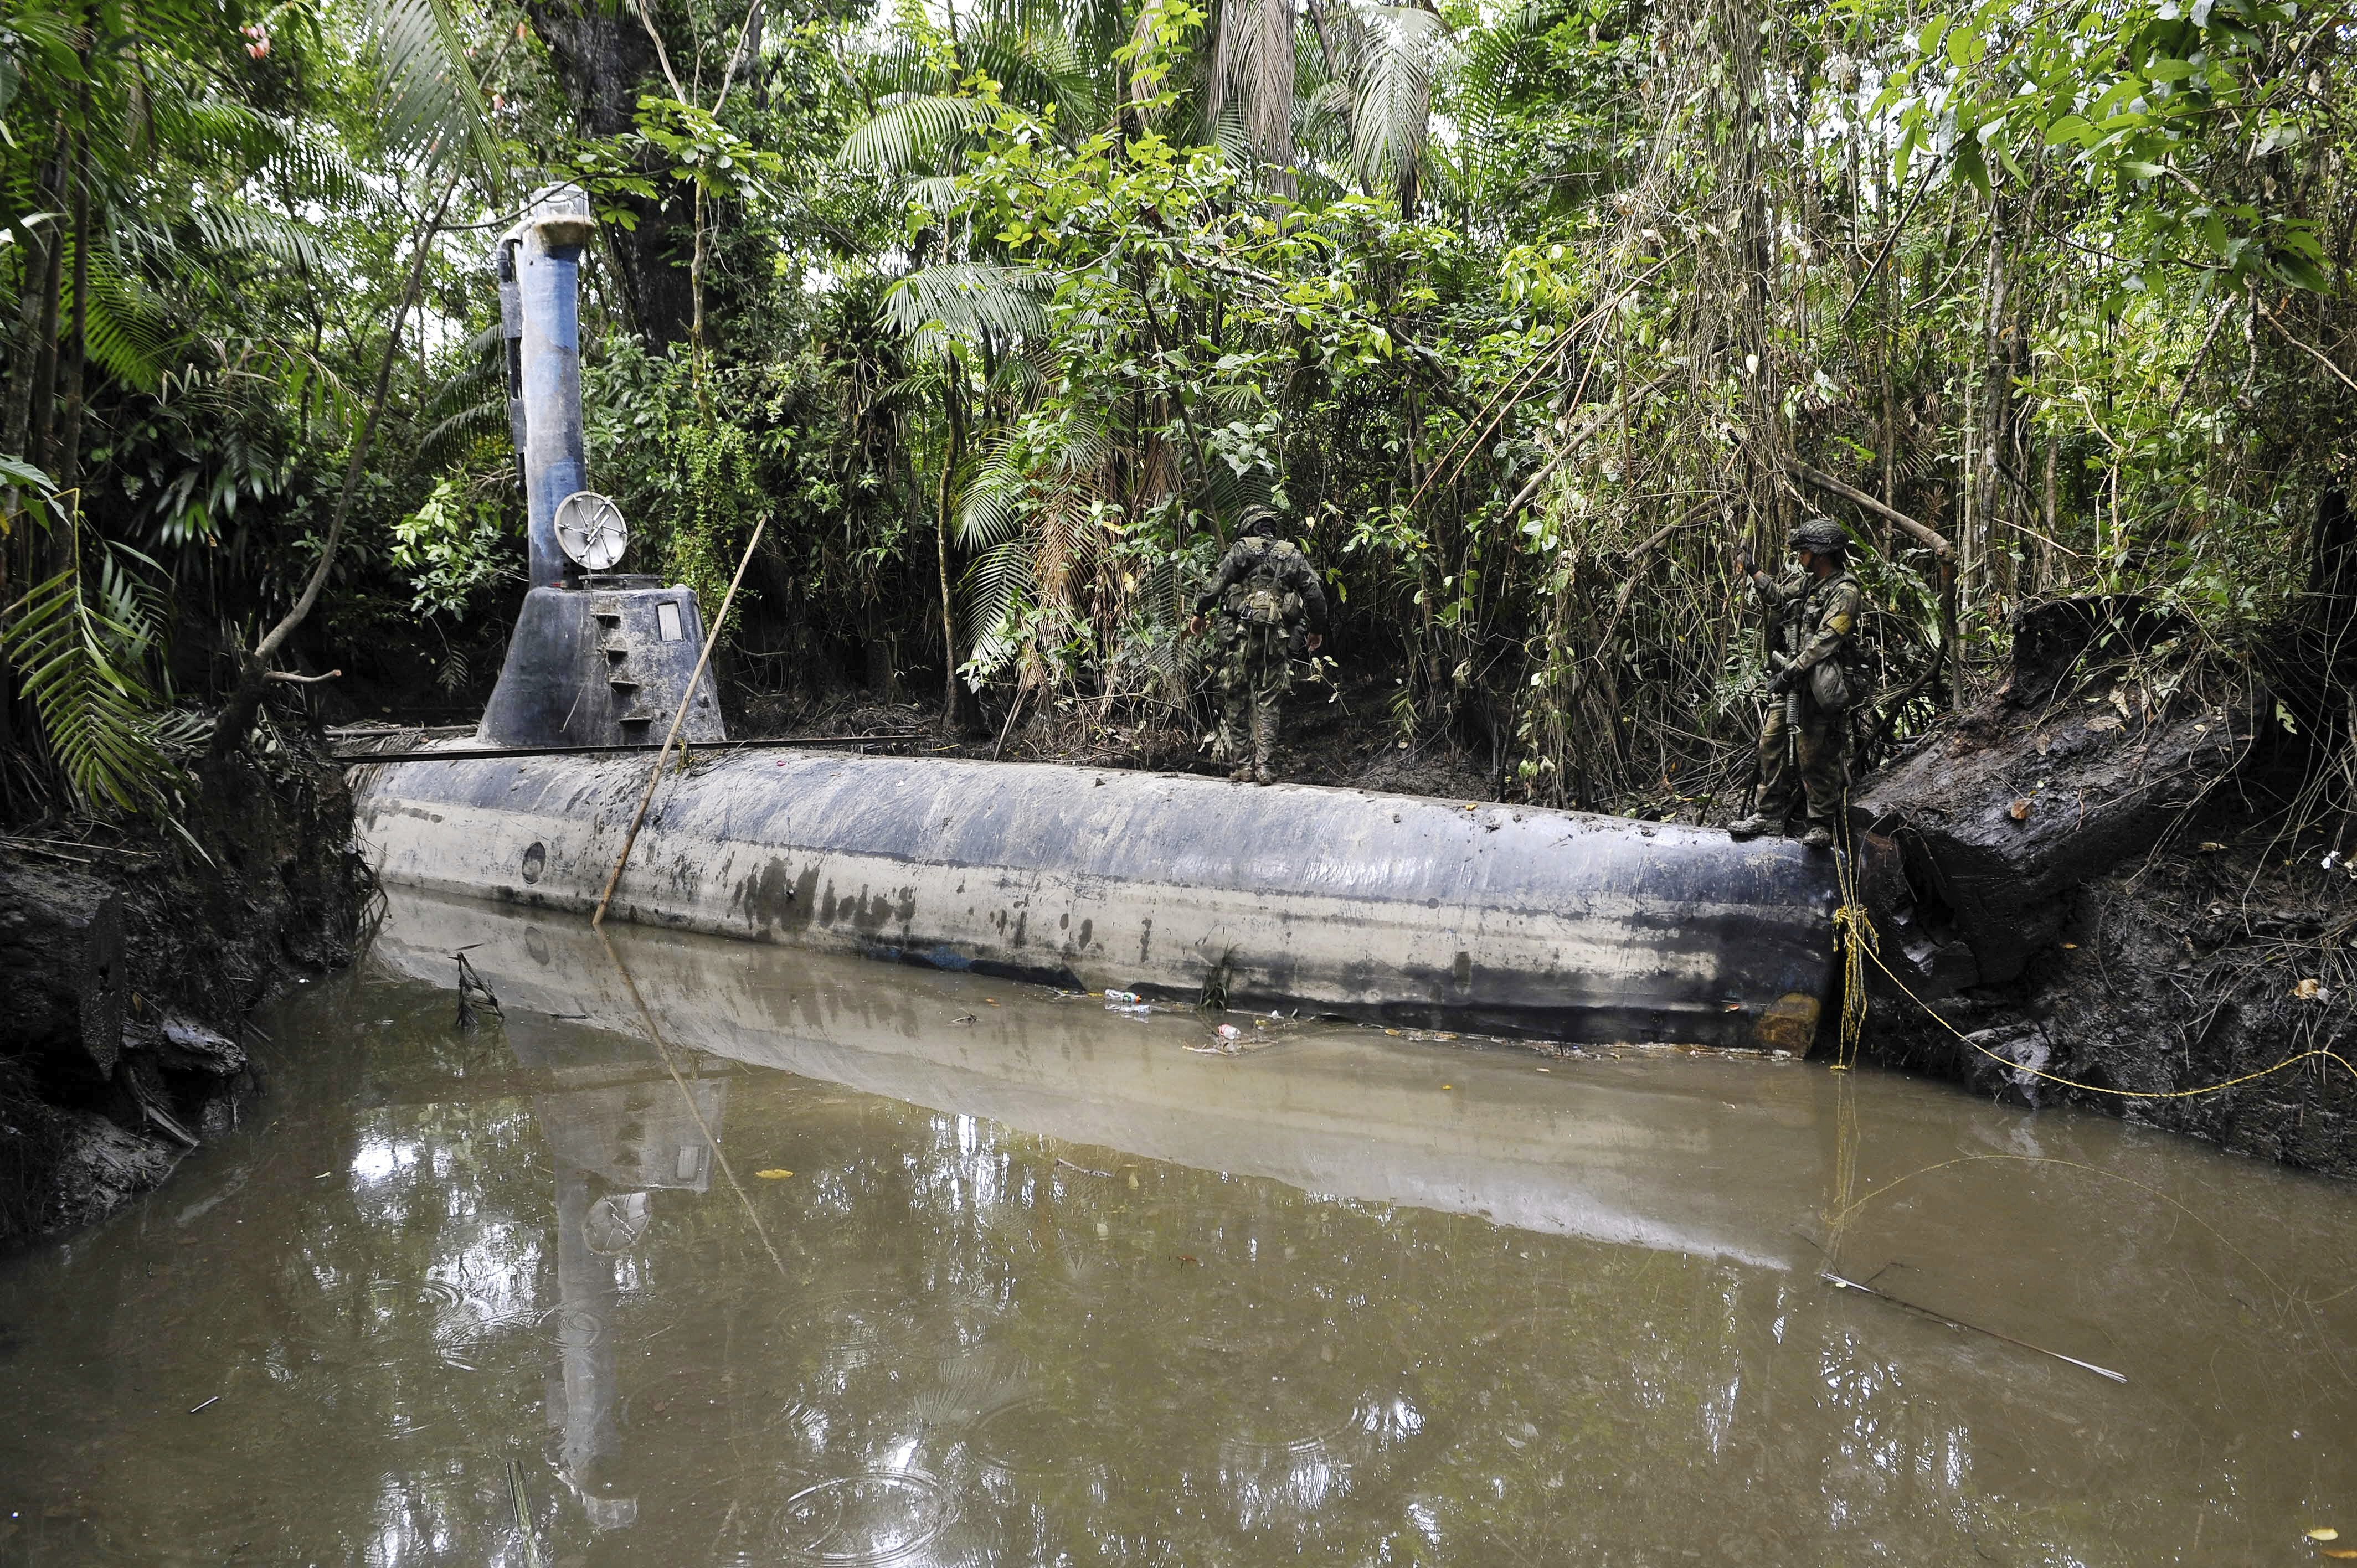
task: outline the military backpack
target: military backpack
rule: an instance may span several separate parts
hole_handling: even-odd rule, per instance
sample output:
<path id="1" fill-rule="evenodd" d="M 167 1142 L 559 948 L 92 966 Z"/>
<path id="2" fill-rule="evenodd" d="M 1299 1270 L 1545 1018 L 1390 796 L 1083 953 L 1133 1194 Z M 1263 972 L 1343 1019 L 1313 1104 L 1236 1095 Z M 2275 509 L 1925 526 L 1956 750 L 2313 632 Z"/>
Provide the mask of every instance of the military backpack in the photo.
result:
<path id="1" fill-rule="evenodd" d="M 1284 586 L 1288 555 L 1298 556 L 1298 552 L 1289 542 L 1254 540 L 1261 548 L 1253 552 L 1254 558 L 1246 579 L 1230 589 L 1228 608 L 1244 625 L 1265 627 L 1288 624 L 1302 616 L 1303 603 L 1298 594 Z"/>

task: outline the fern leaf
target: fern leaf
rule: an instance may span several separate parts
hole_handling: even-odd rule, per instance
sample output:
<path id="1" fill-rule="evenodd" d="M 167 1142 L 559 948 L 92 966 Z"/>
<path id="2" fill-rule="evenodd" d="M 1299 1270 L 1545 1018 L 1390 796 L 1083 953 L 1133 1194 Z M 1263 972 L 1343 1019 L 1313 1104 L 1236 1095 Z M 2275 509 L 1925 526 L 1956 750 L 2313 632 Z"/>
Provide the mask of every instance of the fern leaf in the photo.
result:
<path id="1" fill-rule="evenodd" d="M 139 675 L 135 659 L 142 648 L 137 605 L 118 586 L 115 605 L 91 601 L 79 561 L 32 587 L 0 617 L 0 649 L 17 671 L 19 686 L 34 705 L 52 759 L 77 797 L 88 807 L 136 811 L 159 802 L 173 769 L 156 742 L 153 726 L 158 703 Z"/>

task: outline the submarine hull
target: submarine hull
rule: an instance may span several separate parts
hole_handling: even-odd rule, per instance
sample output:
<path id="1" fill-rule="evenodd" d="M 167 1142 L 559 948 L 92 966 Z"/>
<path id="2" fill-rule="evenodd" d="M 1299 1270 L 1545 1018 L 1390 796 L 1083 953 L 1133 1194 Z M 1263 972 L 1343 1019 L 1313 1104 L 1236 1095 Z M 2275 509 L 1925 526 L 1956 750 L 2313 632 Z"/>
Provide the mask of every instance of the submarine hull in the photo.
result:
<path id="1" fill-rule="evenodd" d="M 1722 832 L 1557 811 L 1297 786 L 1258 788 L 1182 775 L 755 749 L 699 758 L 662 783 L 608 918 L 1092 990 L 1120 989 L 1168 998 L 1222 997 L 1227 1004 L 1577 1042 L 1652 1041 L 1806 1048 L 1832 978 L 1833 858 L 1780 840 L 1734 843 Z M 356 822 L 364 850 L 386 883 L 587 916 L 619 853 L 651 759 L 630 756 L 409 760 L 355 769 Z"/>

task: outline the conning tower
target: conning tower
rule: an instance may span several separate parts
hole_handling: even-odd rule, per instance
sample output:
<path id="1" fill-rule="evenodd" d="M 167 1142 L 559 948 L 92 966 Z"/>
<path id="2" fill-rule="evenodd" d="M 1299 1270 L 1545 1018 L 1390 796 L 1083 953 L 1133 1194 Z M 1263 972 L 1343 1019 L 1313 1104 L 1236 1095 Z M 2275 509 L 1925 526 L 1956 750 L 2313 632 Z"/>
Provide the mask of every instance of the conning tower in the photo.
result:
<path id="1" fill-rule="evenodd" d="M 657 575 L 614 573 L 627 542 L 627 528 L 615 503 L 587 489 L 580 371 L 578 284 L 582 254 L 596 228 L 584 192 L 561 183 L 542 189 L 492 251 L 504 335 L 510 422 L 527 499 L 530 585 L 500 676 L 478 733 L 480 742 L 503 746 L 652 745 L 660 740 L 697 669 L 705 635 L 696 596 L 687 586 L 664 586 Z M 705 743 L 726 738 L 715 682 L 708 668 L 696 684 L 681 729 L 683 739 Z"/>

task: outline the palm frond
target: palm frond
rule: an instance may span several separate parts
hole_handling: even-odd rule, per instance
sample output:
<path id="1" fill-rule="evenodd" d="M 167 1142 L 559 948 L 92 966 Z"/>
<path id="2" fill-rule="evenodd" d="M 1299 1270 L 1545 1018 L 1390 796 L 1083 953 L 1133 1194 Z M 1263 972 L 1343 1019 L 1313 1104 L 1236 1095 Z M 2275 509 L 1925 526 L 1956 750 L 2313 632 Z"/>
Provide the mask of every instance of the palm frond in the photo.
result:
<path id="1" fill-rule="evenodd" d="M 318 201 L 345 216 L 382 209 L 387 205 L 383 187 L 368 179 L 341 150 L 313 136 L 289 134 L 285 143 L 270 158 L 266 172 L 274 177 L 282 199 Z"/>
<path id="2" fill-rule="evenodd" d="M 174 146 L 201 145 L 218 166 L 254 175 L 303 143 L 306 132 L 288 117 L 274 115 L 215 91 L 165 91 L 151 96 L 149 111 L 154 120 L 153 131 L 158 142 Z"/>
<path id="3" fill-rule="evenodd" d="M 1032 540 L 1020 536 L 1001 542 L 981 554 L 968 570 L 963 586 L 964 616 L 961 634 L 971 649 L 971 659 L 985 673 L 1001 668 L 1017 650 L 1013 620 L 1032 592 L 1037 562 Z"/>
<path id="4" fill-rule="evenodd" d="M 1353 172 L 1367 190 L 1400 189 L 1416 172 L 1429 130 L 1432 81 L 1438 53 L 1449 35 L 1441 17 L 1414 5 L 1362 5 L 1356 10 L 1357 87 L 1354 113 Z"/>
<path id="5" fill-rule="evenodd" d="M 1353 96 L 1348 83 L 1328 81 L 1319 83 L 1308 96 L 1303 107 L 1302 130 L 1314 146 L 1340 142 L 1346 149 L 1351 142 Z"/>
<path id="6" fill-rule="evenodd" d="M 1015 536 L 1021 527 L 1020 503 L 1030 483 L 1019 445 L 1010 437 L 1001 437 L 967 478 L 958 497 L 954 511 L 960 545 L 969 550 L 995 548 Z"/>
<path id="7" fill-rule="evenodd" d="M 863 74 L 886 101 L 900 96 L 939 92 L 954 84 L 917 38 L 896 32 L 881 44 L 862 53 Z"/>
<path id="8" fill-rule="evenodd" d="M 504 406 L 504 335 L 501 324 L 495 319 L 468 341 L 460 368 L 434 386 L 422 405 L 423 416 L 474 410 L 478 405 Z"/>
<path id="9" fill-rule="evenodd" d="M 1112 106 L 1094 62 L 1083 54 L 1073 38 L 1060 27 L 1039 28 L 989 27 L 968 40 L 965 48 L 975 67 L 996 78 L 1016 101 L 1055 105 L 1058 132 L 1067 145 L 1083 137 L 1111 119 Z"/>
<path id="10" fill-rule="evenodd" d="M 1076 407 L 1065 410 L 1055 427 L 1056 438 L 1047 452 L 1049 464 L 1056 473 L 1068 478 L 1088 473 L 1102 467 L 1112 456 L 1114 435 L 1102 409 Z"/>
<path id="11" fill-rule="evenodd" d="M 309 227 L 265 209 L 233 202 L 208 203 L 192 208 L 189 221 L 205 245 L 216 252 L 249 252 L 291 265 L 323 271 L 328 261 Z"/>
<path id="12" fill-rule="evenodd" d="M 1232 103 L 1252 163 L 1259 167 L 1271 188 L 1291 194 L 1295 156 L 1293 124 L 1296 65 L 1293 9 L 1289 0 L 1222 0 L 1207 102 L 1207 116 L 1216 124 L 1226 117 Z"/>
<path id="13" fill-rule="evenodd" d="M 846 137 L 839 156 L 846 167 L 898 178 L 920 170 L 939 171 L 945 156 L 973 133 L 992 123 L 996 112 L 982 99 L 959 95 L 912 93 L 889 97 L 868 120 L 854 129 Z"/>
<path id="14" fill-rule="evenodd" d="M 51 757 L 74 794 L 89 808 L 138 811 L 162 803 L 175 771 L 157 743 L 155 727 L 161 705 L 141 670 L 157 638 L 152 596 L 135 590 L 111 551 L 103 562 L 94 592 L 77 548 L 68 567 L 34 585 L 0 616 L 0 650 L 16 669 L 19 686 L 33 703 Z"/>
<path id="15" fill-rule="evenodd" d="M 909 180 L 902 194 L 907 203 L 921 207 L 937 219 L 946 218 L 954 209 L 959 199 L 956 178 L 952 176 L 927 176 Z"/>
<path id="16" fill-rule="evenodd" d="M 156 392 L 175 361 L 180 338 L 166 317 L 161 302 L 135 277 L 118 269 L 105 252 L 93 246 L 89 269 L 90 296 L 85 320 L 85 338 L 90 357 L 116 379 L 145 392 Z"/>
<path id="17" fill-rule="evenodd" d="M 380 106 L 386 141 L 397 150 L 433 165 L 448 156 L 468 155 L 497 199 L 503 200 L 507 182 L 500 145 L 484 111 L 484 95 L 468 59 L 466 44 L 450 0 L 381 0 L 376 16 L 382 94 Z"/>
<path id="18" fill-rule="evenodd" d="M 1123 83 L 1125 99 L 1132 104 L 1144 105 L 1156 96 L 1158 81 L 1167 69 L 1167 62 L 1157 59 L 1154 52 L 1157 32 L 1167 0 L 1146 0 L 1135 18 L 1128 41 L 1132 55 L 1127 80 Z"/>
<path id="19" fill-rule="evenodd" d="M 942 264 L 915 272 L 898 281 L 885 295 L 879 313 L 880 323 L 923 352 L 939 351 L 948 338 L 980 343 L 986 336 L 1005 348 L 1044 334 L 1048 326 L 1044 299 L 1049 285 L 1039 274 L 1019 268 L 987 263 L 963 262 Z"/>
<path id="20" fill-rule="evenodd" d="M 436 423 L 419 438 L 408 462 L 409 471 L 433 470 L 446 466 L 475 444 L 494 435 L 505 435 L 510 432 L 504 405 L 488 402 L 452 414 Z"/>

